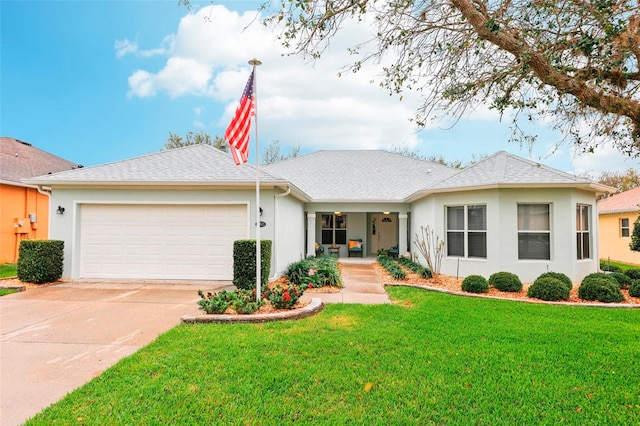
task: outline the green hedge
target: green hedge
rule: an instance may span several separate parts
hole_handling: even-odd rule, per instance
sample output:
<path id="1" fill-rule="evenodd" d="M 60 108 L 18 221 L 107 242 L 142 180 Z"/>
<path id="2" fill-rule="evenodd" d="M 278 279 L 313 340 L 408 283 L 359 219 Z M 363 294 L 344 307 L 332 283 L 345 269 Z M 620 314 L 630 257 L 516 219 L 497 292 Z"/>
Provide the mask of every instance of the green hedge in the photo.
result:
<path id="1" fill-rule="evenodd" d="M 584 300 L 597 300 L 606 303 L 616 303 L 624 301 L 624 296 L 620 291 L 619 286 L 616 280 L 612 278 L 599 276 L 599 274 L 589 274 L 582 282 L 578 290 L 578 296 Z"/>
<path id="2" fill-rule="evenodd" d="M 470 275 L 465 277 L 463 281 L 461 286 L 463 291 L 467 292 L 478 293 L 485 293 L 489 291 L 489 285 L 486 279 L 479 275 Z"/>
<path id="3" fill-rule="evenodd" d="M 488 280 L 490 286 L 494 287 L 500 291 L 511 292 L 517 292 L 521 291 L 523 287 L 522 283 L 517 275 L 509 272 L 497 272 L 491 275 Z"/>
<path id="4" fill-rule="evenodd" d="M 545 275 L 536 279 L 532 285 L 528 288 L 527 295 L 528 297 L 548 301 L 569 300 L 570 292 L 568 285 L 563 280 L 552 275 Z"/>
<path id="5" fill-rule="evenodd" d="M 234 241 L 233 254 L 233 284 L 239 289 L 253 290 L 256 289 L 256 239 L 252 240 L 238 240 Z M 272 244 L 272 240 L 261 240 L 261 289 L 266 288 L 270 271 L 271 262 Z"/>
<path id="6" fill-rule="evenodd" d="M 63 269 L 63 258 L 64 242 L 60 240 L 24 240 L 20 242 L 19 251 L 19 256 L 17 264 L 17 275 L 20 281 L 40 284 L 45 283 L 54 282 L 62 277 Z"/>

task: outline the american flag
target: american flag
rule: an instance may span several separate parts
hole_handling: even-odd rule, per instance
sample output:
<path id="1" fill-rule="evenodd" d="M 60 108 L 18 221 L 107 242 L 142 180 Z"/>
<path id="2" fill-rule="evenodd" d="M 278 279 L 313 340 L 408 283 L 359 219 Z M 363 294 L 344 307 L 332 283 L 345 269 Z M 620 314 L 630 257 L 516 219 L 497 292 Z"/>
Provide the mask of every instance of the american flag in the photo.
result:
<path id="1" fill-rule="evenodd" d="M 250 132 L 251 118 L 254 113 L 254 99 L 253 92 L 254 72 L 252 71 L 244 90 L 234 116 L 224 134 L 224 139 L 228 142 L 235 164 L 239 165 L 247 162 L 248 158 L 248 148 Z"/>

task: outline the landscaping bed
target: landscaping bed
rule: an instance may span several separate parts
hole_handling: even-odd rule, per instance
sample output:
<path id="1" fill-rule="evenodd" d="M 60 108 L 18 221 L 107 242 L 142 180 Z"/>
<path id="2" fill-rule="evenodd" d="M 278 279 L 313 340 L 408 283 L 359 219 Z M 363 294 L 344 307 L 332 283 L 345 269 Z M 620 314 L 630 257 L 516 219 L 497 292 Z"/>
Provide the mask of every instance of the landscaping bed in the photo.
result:
<path id="1" fill-rule="evenodd" d="M 482 297 L 517 300 L 529 302 L 542 303 L 547 303 L 540 300 L 527 297 L 527 292 L 528 288 L 531 283 L 523 283 L 523 289 L 518 292 L 508 292 L 500 291 L 494 287 L 490 287 L 488 293 L 470 293 L 462 291 L 462 283 L 463 279 L 445 275 L 438 275 L 433 278 L 423 278 L 419 275 L 405 269 L 406 277 L 403 279 L 394 279 L 381 265 L 376 262 L 374 268 L 379 277 L 382 284 L 389 285 L 405 284 L 448 292 L 454 294 L 477 297 Z M 604 303 L 596 301 L 583 300 L 578 297 L 578 288 L 580 283 L 574 283 L 568 300 L 564 301 L 552 302 L 559 304 L 597 304 L 610 307 L 611 303 Z M 622 289 L 624 300 L 616 305 L 631 305 L 640 307 L 640 298 L 636 297 L 631 297 L 628 290 Z"/>

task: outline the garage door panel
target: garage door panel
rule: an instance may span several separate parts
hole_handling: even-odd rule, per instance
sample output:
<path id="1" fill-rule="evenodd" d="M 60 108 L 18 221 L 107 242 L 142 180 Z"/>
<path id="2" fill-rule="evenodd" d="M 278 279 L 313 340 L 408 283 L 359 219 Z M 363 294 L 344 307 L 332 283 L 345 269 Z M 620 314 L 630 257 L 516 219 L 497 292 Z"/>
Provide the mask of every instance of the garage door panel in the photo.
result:
<path id="1" fill-rule="evenodd" d="M 233 241 L 247 238 L 247 205 L 82 205 L 80 232 L 81 248 L 80 275 L 84 278 L 212 279 L 232 279 Z"/>

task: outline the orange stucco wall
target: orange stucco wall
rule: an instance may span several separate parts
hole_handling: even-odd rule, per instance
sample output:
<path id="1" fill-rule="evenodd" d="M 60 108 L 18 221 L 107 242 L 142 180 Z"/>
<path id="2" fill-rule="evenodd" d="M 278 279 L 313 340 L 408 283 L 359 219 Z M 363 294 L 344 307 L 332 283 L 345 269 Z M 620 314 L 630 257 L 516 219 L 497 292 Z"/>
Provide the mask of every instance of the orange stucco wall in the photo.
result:
<path id="1" fill-rule="evenodd" d="M 630 227 L 630 236 L 633 231 L 633 224 L 638 216 L 638 212 L 626 212 L 628 213 L 602 214 L 599 215 L 599 254 L 601 259 L 609 259 L 613 261 L 629 264 L 640 265 L 640 252 L 632 251 L 629 247 L 631 237 L 621 237 L 621 218 L 628 218 Z"/>
<path id="2" fill-rule="evenodd" d="M 17 262 L 19 243 L 22 239 L 47 239 L 49 234 L 49 197 L 40 193 L 34 188 L 0 184 L 0 263 L 13 263 Z M 27 232 L 17 234 L 15 224 L 23 219 L 27 219 L 21 229 Z M 30 213 L 36 213 L 36 223 L 30 223 L 29 218 Z"/>

